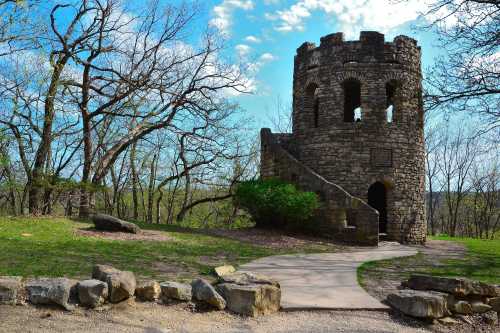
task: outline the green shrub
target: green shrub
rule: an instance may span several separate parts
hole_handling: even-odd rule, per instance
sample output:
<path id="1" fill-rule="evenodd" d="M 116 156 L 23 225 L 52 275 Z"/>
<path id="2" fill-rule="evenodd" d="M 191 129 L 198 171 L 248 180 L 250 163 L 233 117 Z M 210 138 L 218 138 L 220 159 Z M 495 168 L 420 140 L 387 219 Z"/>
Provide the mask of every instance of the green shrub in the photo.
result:
<path id="1" fill-rule="evenodd" d="M 275 179 L 268 180 L 253 180 L 240 183 L 237 188 L 234 198 L 238 205 L 248 211 L 255 221 L 257 226 L 264 227 L 299 224 L 306 221 L 312 217 L 315 211 L 319 206 L 319 202 L 317 196 L 314 192 L 306 192 L 298 190 L 293 184 L 288 183 Z"/>

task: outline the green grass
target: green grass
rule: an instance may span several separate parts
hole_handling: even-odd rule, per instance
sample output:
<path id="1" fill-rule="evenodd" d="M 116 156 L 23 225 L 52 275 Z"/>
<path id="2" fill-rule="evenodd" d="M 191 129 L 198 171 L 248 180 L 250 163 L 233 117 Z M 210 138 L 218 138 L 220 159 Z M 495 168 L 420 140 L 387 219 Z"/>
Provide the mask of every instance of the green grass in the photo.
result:
<path id="1" fill-rule="evenodd" d="M 500 284 L 500 239 L 490 240 L 486 240 L 467 238 L 460 238 L 444 236 L 432 237 L 435 239 L 453 241 L 461 243 L 466 246 L 468 251 L 466 256 L 462 259 L 447 259 L 442 267 L 434 267 L 429 270 L 431 274 L 443 276 L 464 276 L 469 278 L 486 282 Z"/>
<path id="2" fill-rule="evenodd" d="M 381 280 L 387 279 L 396 280 L 403 280 L 416 273 L 429 274 L 436 276 L 461 277 L 466 277 L 471 279 L 489 283 L 500 284 L 500 240 L 484 240 L 478 239 L 441 236 L 430 238 L 434 239 L 452 241 L 464 244 L 467 249 L 467 254 L 460 258 L 437 260 L 427 255 L 420 253 L 415 256 L 376 261 L 366 262 L 359 267 L 357 273 L 358 281 L 362 286 L 366 286 L 366 279 Z"/>
<path id="3" fill-rule="evenodd" d="M 88 277 L 94 265 L 100 263 L 113 265 L 118 268 L 130 270 L 143 277 L 187 279 L 200 274 L 207 274 L 214 266 L 225 263 L 236 265 L 264 256 L 275 254 L 274 250 L 224 238 L 208 236 L 168 226 L 148 225 L 141 224 L 142 228 L 159 229 L 165 231 L 172 240 L 166 241 L 121 241 L 79 236 L 74 233 L 75 228 L 84 228 L 91 225 L 83 222 L 77 222 L 62 218 L 22 218 L 0 217 L 0 275 L 47 276 Z"/>

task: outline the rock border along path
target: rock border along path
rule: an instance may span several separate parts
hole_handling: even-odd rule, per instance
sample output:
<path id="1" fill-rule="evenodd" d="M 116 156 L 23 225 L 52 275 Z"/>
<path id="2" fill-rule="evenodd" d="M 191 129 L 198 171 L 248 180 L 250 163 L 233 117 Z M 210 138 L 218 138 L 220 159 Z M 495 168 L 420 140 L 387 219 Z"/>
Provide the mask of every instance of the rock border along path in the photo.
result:
<path id="1" fill-rule="evenodd" d="M 418 251 L 411 247 L 392 242 L 381 242 L 379 247 L 357 248 L 351 252 L 311 254 L 281 255 L 262 258 L 241 266 L 240 271 L 250 271 L 263 274 L 279 281 L 281 285 L 282 295 L 281 305 L 283 311 L 304 310 L 386 310 L 390 308 L 368 294 L 357 282 L 357 268 L 364 262 L 416 255 Z"/>

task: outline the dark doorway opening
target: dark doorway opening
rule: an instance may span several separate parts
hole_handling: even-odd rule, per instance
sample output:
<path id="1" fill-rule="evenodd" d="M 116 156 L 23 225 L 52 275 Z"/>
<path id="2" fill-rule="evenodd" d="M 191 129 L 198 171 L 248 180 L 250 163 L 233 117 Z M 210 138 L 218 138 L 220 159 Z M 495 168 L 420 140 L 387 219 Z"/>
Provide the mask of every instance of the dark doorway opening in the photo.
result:
<path id="1" fill-rule="evenodd" d="M 379 182 L 376 182 L 370 186 L 368 190 L 368 204 L 379 212 L 379 233 L 387 233 L 387 202 L 386 189 L 383 183 Z"/>

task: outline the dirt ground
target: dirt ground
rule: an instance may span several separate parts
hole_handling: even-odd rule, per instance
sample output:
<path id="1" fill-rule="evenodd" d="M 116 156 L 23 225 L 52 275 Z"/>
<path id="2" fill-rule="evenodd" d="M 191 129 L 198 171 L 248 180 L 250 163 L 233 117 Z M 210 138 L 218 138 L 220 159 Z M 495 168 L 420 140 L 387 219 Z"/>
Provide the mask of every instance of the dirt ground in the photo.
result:
<path id="1" fill-rule="evenodd" d="M 232 230 L 222 229 L 210 229 L 204 230 L 204 233 L 211 235 L 225 237 L 259 246 L 262 246 L 283 251 L 307 249 L 320 249 L 323 251 L 330 251 L 335 252 L 347 250 L 349 247 L 343 244 L 336 243 L 322 238 L 310 236 L 298 235 L 291 233 L 286 234 L 281 231 L 265 229 L 250 228 Z"/>
<path id="2" fill-rule="evenodd" d="M 167 233 L 160 231 L 146 230 L 142 230 L 137 234 L 121 232 L 112 232 L 97 230 L 93 228 L 82 228 L 74 230 L 76 235 L 87 237 L 93 237 L 112 240 L 127 240 L 150 241 L 171 241 L 173 237 L 169 237 Z"/>
<path id="3" fill-rule="evenodd" d="M 322 332 L 346 332 L 369 333 L 396 332 L 405 333 L 428 332 L 469 332 L 458 327 L 451 331 L 447 328 L 436 324 L 427 324 L 391 313 L 362 311 L 348 312 L 344 311 L 288 312 L 283 312 L 268 316 L 257 318 L 247 318 L 234 315 L 227 312 L 212 311 L 206 312 L 193 312 L 189 306 L 184 304 L 168 305 L 149 303 L 135 303 L 121 306 L 105 311 L 77 310 L 71 313 L 49 308 L 36 308 L 32 306 L 0 306 L 0 332 L 4 333 L 59 333 L 81 332 L 96 333 L 110 332 L 117 333 L 165 333 L 169 332 L 190 333 L 202 333 L 206 332 L 229 333 L 246 332 L 271 333 L 289 332 L 293 333 Z"/>

